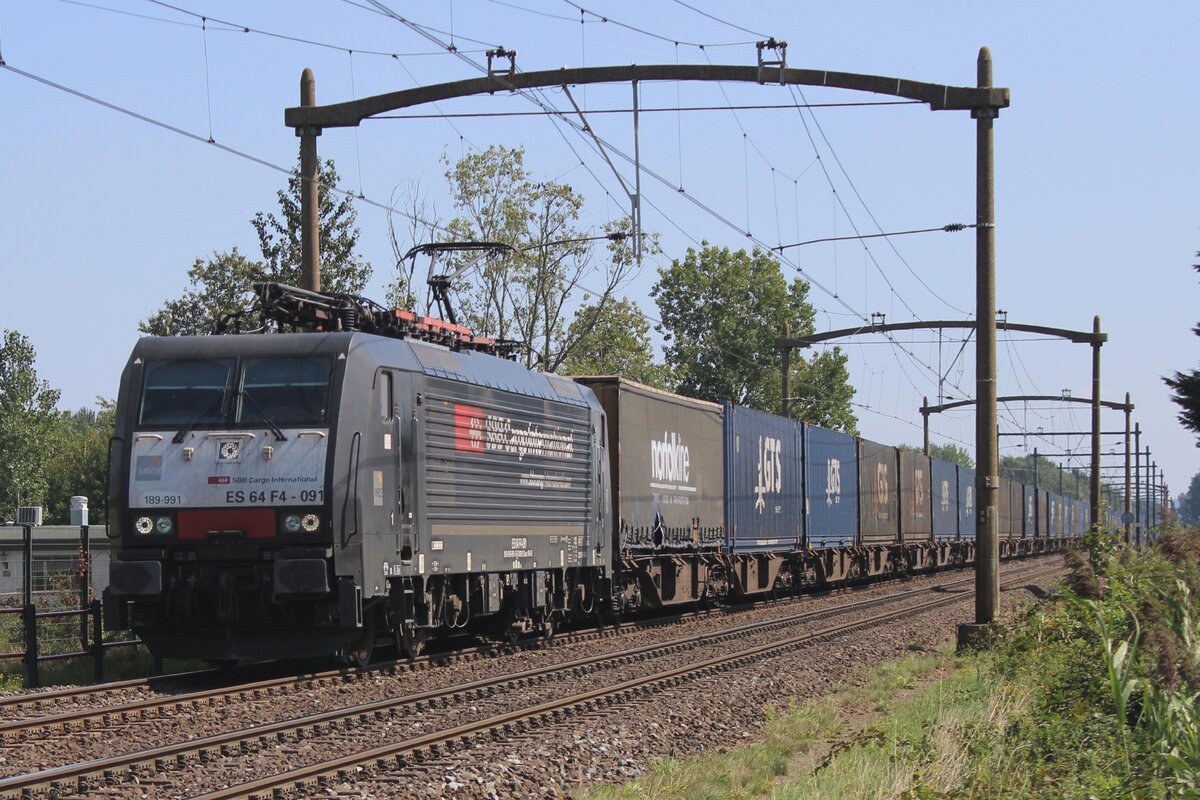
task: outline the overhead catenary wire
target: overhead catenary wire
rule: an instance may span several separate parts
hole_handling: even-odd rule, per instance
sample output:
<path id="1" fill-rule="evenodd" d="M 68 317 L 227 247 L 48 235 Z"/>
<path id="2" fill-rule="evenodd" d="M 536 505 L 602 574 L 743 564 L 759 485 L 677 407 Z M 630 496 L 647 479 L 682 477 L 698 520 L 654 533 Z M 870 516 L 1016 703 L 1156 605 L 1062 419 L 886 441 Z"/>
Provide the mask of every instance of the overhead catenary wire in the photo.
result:
<path id="1" fill-rule="evenodd" d="M 737 30 L 765 39 L 770 38 L 767 34 L 761 33 L 715 16 L 696 7 L 682 0 L 674 0 L 675 3 L 707 18 Z"/>
<path id="2" fill-rule="evenodd" d="M 0 68 L 14 74 L 164 130 L 206 145 L 291 177 L 296 171 L 244 151 L 133 110 L 102 99 L 98 97 L 2 62 Z M 426 226 L 439 232 L 450 233 L 445 227 L 412 215 L 380 202 L 318 179 L 318 183 L 335 193 L 367 204 Z"/>
<path id="3" fill-rule="evenodd" d="M 435 52 L 412 52 L 408 53 L 384 51 L 354 47 L 271 31 L 241 24 L 193 11 L 184 7 L 161 0 L 146 0 L 146 1 L 198 20 L 205 20 L 225 26 L 224 31 L 258 35 L 270 38 L 327 49 L 341 51 L 353 50 L 361 54 L 384 57 L 408 57 L 439 56 L 449 54 L 445 49 Z M 58 0 L 60 1 L 125 15 L 138 16 L 156 21 L 182 23 L 162 18 L 136 14 L 118 9 L 84 3 L 74 0 Z M 481 45 L 490 46 L 485 42 L 477 42 Z"/>
<path id="4" fill-rule="evenodd" d="M 687 41 L 680 38 L 656 33 L 615 19 L 607 15 L 597 13 L 580 5 L 572 0 L 561 0 L 566 4 L 594 18 L 602 23 L 608 23 L 664 42 L 700 48 L 709 47 L 741 46 L 755 43 L 752 41 L 706 43 Z"/>

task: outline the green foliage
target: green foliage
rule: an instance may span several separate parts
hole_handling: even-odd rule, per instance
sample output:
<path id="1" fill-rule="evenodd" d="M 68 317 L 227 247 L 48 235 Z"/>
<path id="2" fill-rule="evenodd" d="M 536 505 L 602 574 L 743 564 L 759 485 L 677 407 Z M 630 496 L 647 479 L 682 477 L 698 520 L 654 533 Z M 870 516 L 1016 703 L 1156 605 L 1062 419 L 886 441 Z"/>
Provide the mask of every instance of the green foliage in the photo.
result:
<path id="1" fill-rule="evenodd" d="M 139 330 L 152 336 L 210 334 L 223 317 L 246 307 L 254 283 L 274 281 L 297 286 L 302 282 L 299 196 L 301 185 L 298 171 L 292 171 L 287 190 L 278 192 L 279 214 L 258 212 L 250 222 L 257 232 L 263 261 L 254 261 L 241 254 L 236 247 L 229 251 L 217 251 L 207 260 L 197 258 L 188 272 L 189 286 L 177 299 L 168 299 L 160 309 L 139 324 Z M 321 181 L 318 193 L 320 237 L 321 286 L 323 291 L 360 294 L 371 274 L 371 267 L 355 253 L 360 232 L 355 225 L 356 211 L 350 198 L 338 195 L 329 188 L 337 183 L 337 173 L 332 161 L 326 161 L 320 175 Z"/>
<path id="2" fill-rule="evenodd" d="M 655 363 L 653 347 L 649 335 L 649 322 L 634 302 L 626 298 L 619 298 L 605 305 L 587 304 L 578 308 L 566 338 L 576 341 L 577 345 L 561 365 L 561 372 L 572 375 L 618 375 L 659 388 L 666 388 L 669 382 L 665 365 Z"/>
<path id="3" fill-rule="evenodd" d="M 524 164 L 524 149 L 493 146 L 484 151 L 468 154 L 448 168 L 445 174 L 457 214 L 447 225 L 445 240 L 495 242 L 511 246 L 516 250 L 488 258 L 463 273 L 456 282 L 453 302 L 467 325 L 481 335 L 526 342 L 525 364 L 551 372 L 558 371 L 566 360 L 580 353 L 590 320 L 598 319 L 635 268 L 630 240 L 608 241 L 606 257 L 598 257 L 593 233 L 578 227 L 584 200 L 571 186 L 553 181 L 536 181 Z M 592 312 L 577 314 L 570 329 L 564 325 L 565 314 L 581 291 L 593 295 Z M 477 252 L 446 255 L 438 270 L 449 275 L 479 257 Z M 394 296 L 413 297 L 413 274 L 402 274 Z M 603 235 L 629 232 L 618 223 L 608 224 Z M 645 243 L 649 253 L 655 250 L 652 238 Z"/>
<path id="4" fill-rule="evenodd" d="M 974 460 L 966 449 L 951 443 L 935 444 L 930 444 L 930 456 L 935 459 L 958 465 L 970 469 L 974 469 Z M 915 453 L 923 453 L 923 447 L 901 444 L 899 449 Z"/>
<path id="5" fill-rule="evenodd" d="M 1058 464 L 1040 455 L 1036 459 L 1037 484 L 1040 489 L 1077 498 L 1089 498 L 1090 489 L 1087 471 L 1075 469 L 1064 469 L 1060 472 Z M 1025 484 L 1033 483 L 1035 471 L 1035 457 L 1031 454 L 1026 456 L 1007 456 L 1000 459 L 1000 475 Z"/>
<path id="6" fill-rule="evenodd" d="M 106 523 L 105 514 L 104 491 L 107 467 L 108 442 L 113 432 L 115 420 L 115 402 L 98 396 L 96 408 L 85 408 L 62 414 L 54 438 L 48 447 L 51 451 L 49 483 L 46 506 L 47 523 L 52 524 L 69 524 L 69 501 L 72 496 L 81 495 L 89 498 L 89 524 L 98 525 Z"/>
<path id="7" fill-rule="evenodd" d="M 1187 372 L 1175 372 L 1173 376 L 1164 378 L 1164 382 L 1173 390 L 1172 399 L 1181 409 L 1178 418 L 1183 426 L 1195 432 L 1200 434 L 1200 370 L 1193 369 Z M 1200 336 L 1200 324 L 1192 328 L 1194 334 Z M 1193 265 L 1195 270 L 1200 271 L 1200 264 Z"/>
<path id="8" fill-rule="evenodd" d="M 1191 526 L 1200 525 L 1200 471 L 1192 477 L 1187 490 L 1179 495 L 1176 505 L 1180 520 L 1184 525 Z"/>
<path id="9" fill-rule="evenodd" d="M 16 331 L 5 330 L 0 345 L 0 518 L 7 519 L 17 506 L 44 504 L 49 490 L 51 457 L 46 442 L 55 434 L 59 421 L 56 405 L 61 393 L 39 378 L 35 367 L 36 353 L 28 338 Z"/>
<path id="10" fill-rule="evenodd" d="M 796 278 L 789 286 L 776 259 L 761 250 L 735 252 L 706 244 L 698 251 L 690 248 L 685 256 L 659 271 L 659 280 L 652 290 L 663 322 L 656 328 L 664 335 L 666 360 L 675 380 L 675 391 L 715 402 L 726 400 L 777 414 L 781 404 L 780 354 L 774 343 L 788 325 L 793 336 L 814 332 L 815 311 L 808 301 L 809 284 Z M 849 403 L 854 395 L 846 368 L 847 357 L 837 348 L 804 358 L 793 352 L 791 373 L 791 415 L 833 429 L 856 433 L 856 418 Z"/>

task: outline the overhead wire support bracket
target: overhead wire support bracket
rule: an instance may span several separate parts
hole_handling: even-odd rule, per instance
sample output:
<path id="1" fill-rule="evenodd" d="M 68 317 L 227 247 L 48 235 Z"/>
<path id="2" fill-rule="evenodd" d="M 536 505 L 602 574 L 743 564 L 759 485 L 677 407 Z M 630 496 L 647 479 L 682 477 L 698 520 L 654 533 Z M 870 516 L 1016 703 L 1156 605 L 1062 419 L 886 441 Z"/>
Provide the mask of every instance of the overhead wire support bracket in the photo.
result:
<path id="1" fill-rule="evenodd" d="M 508 50 L 501 46 L 496 47 L 498 48 L 486 50 L 487 64 L 487 76 L 490 84 L 495 82 L 497 78 L 501 79 L 512 91 L 511 82 L 516 73 L 515 61 L 517 54 L 517 50 Z M 503 70 L 496 70 L 493 66 L 494 59 L 508 59 L 508 68 Z M 496 88 L 490 88 L 488 94 L 494 94 Z"/>
<path id="2" fill-rule="evenodd" d="M 630 202 L 630 216 L 635 257 L 640 265 L 641 261 L 640 165 L 640 153 L 637 147 L 637 117 L 638 109 L 637 82 L 633 81 L 634 89 L 633 103 L 635 146 L 635 169 L 638 178 L 639 188 L 632 191 L 611 159 L 604 144 L 590 124 L 584 112 L 573 96 L 565 80 L 560 86 L 579 118 L 585 132 L 592 138 L 596 148 L 610 168 Z"/>
<path id="3" fill-rule="evenodd" d="M 767 40 L 756 42 L 758 62 L 757 82 L 761 85 L 767 83 L 766 69 L 772 69 L 778 70 L 778 85 L 785 85 L 785 79 L 787 42 L 770 36 Z M 764 50 L 774 51 L 777 57 L 772 60 L 764 60 Z"/>

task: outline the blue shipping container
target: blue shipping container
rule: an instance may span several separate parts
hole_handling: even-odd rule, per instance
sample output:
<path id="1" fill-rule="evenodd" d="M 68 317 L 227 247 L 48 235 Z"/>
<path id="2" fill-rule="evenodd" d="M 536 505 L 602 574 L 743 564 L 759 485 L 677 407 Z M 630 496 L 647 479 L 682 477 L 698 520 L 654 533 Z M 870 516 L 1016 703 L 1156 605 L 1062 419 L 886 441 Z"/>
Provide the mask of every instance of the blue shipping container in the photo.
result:
<path id="1" fill-rule="evenodd" d="M 725 451 L 725 514 L 728 548 L 736 552 L 765 551 L 790 551 L 802 545 L 803 522 L 802 423 L 774 415 L 726 403 L 724 415 Z"/>
<path id="2" fill-rule="evenodd" d="M 1024 538 L 1036 538 L 1039 536 L 1037 523 L 1036 506 L 1037 506 L 1036 499 L 1037 492 L 1036 488 L 1028 485 L 1023 485 L 1023 508 L 1024 512 L 1023 525 L 1023 534 Z"/>
<path id="3" fill-rule="evenodd" d="M 934 538 L 938 540 L 954 540 L 958 538 L 958 491 L 957 466 L 951 463 L 935 459 L 932 462 L 932 493 L 933 511 L 932 518 Z"/>
<path id="4" fill-rule="evenodd" d="M 813 548 L 856 543 L 858 528 L 858 493 L 857 442 L 853 436 L 809 425 L 804 430 L 806 513 L 806 539 L 808 546 Z"/>
<path id="5" fill-rule="evenodd" d="M 960 538 L 964 540 L 974 540 L 976 536 L 976 522 L 975 491 L 976 475 L 975 470 L 959 466 L 958 471 L 959 521 Z"/>

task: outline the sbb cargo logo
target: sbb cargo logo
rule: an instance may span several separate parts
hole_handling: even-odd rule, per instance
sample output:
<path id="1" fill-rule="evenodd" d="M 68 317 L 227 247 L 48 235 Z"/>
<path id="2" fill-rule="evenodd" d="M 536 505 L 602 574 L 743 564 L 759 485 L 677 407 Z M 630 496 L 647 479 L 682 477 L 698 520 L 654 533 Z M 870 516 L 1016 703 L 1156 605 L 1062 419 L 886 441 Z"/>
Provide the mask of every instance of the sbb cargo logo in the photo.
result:
<path id="1" fill-rule="evenodd" d="M 455 446 L 457 450 L 475 453 L 483 453 L 485 449 L 484 440 L 485 414 L 483 410 L 475 407 L 460 404 L 456 404 L 454 410 Z"/>
<path id="2" fill-rule="evenodd" d="M 481 454 L 486 451 L 513 454 L 521 461 L 528 456 L 550 459 L 571 460 L 574 456 L 574 439 L 571 430 L 543 429 L 532 423 L 515 423 L 510 418 L 487 414 L 480 408 L 462 404 L 454 404 L 455 449 L 463 452 Z"/>

